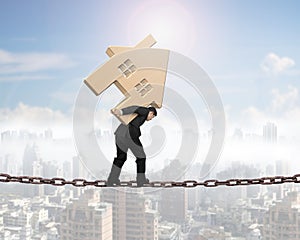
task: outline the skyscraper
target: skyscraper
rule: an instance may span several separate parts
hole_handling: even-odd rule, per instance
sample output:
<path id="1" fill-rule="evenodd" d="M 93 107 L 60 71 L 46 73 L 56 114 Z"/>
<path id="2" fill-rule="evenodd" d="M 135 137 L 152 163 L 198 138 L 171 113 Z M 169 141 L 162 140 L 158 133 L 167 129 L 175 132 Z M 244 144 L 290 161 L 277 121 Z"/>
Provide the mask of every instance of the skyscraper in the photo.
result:
<path id="1" fill-rule="evenodd" d="M 112 240 L 112 206 L 110 203 L 106 203 L 100 202 L 99 192 L 92 189 L 89 189 L 82 194 L 78 200 L 74 200 L 71 204 L 68 205 L 61 215 L 61 228 L 60 230 L 61 240 Z"/>
<path id="2" fill-rule="evenodd" d="M 72 166 L 72 170 L 73 178 L 84 178 L 88 177 L 87 171 L 86 170 L 80 158 L 80 156 L 75 156 L 73 157 Z"/>
<path id="3" fill-rule="evenodd" d="M 169 222 L 172 222 L 180 224 L 184 224 L 186 217 L 188 204 L 187 193 L 185 189 L 183 188 L 177 188 L 173 189 L 163 189 L 163 191 L 161 191 L 161 199 L 160 212 L 163 219 Z"/>
<path id="4" fill-rule="evenodd" d="M 39 155 L 38 147 L 34 144 L 35 145 L 26 145 L 26 146 L 23 157 L 23 173 L 24 175 L 33 176 L 42 176 L 42 166 L 41 159 Z M 23 188 L 24 192 L 24 196 L 29 197 L 31 197 L 44 194 L 44 185 L 27 185 L 27 186 Z"/>
<path id="5" fill-rule="evenodd" d="M 268 240 L 272 240 L 274 239 L 279 240 L 294 239 L 292 240 L 300 239 L 300 192 L 290 192 L 287 197 L 285 197 L 282 201 L 278 201 L 275 205 L 270 207 L 266 213 L 264 218 L 263 231 L 263 239 Z"/>
<path id="6" fill-rule="evenodd" d="M 180 224 L 184 223 L 186 219 L 187 210 L 188 206 L 188 196 L 185 188 L 175 188 L 171 189 L 165 189 L 161 191 L 160 212 L 163 220 Z M 179 159 L 174 159 L 169 165 L 164 168 L 162 178 L 164 180 L 176 180 L 181 173 L 182 165 Z"/>
<path id="7" fill-rule="evenodd" d="M 39 162 L 40 160 L 38 156 L 38 150 L 36 145 L 33 145 L 31 146 L 27 144 L 24 151 L 23 160 L 23 174 L 25 175 L 29 175 L 29 176 L 33 175 L 33 170 L 34 162 Z"/>
<path id="8" fill-rule="evenodd" d="M 102 189 L 101 196 L 102 201 L 107 202 L 112 204 L 113 210 L 113 239 L 115 240 L 119 240 L 126 239 L 126 207 L 125 209 L 126 203 L 126 192 L 108 188 L 106 189 Z"/>
<path id="9" fill-rule="evenodd" d="M 122 240 L 126 239 L 137 240 L 158 240 L 158 212 L 150 207 L 147 207 L 146 200 L 143 194 L 143 190 L 141 188 L 137 189 L 129 189 L 125 192 L 114 189 L 103 189 L 102 192 L 101 199 L 106 202 L 109 202 L 113 204 L 113 240 Z"/>
<path id="10" fill-rule="evenodd" d="M 265 142 L 270 143 L 276 143 L 277 141 L 277 127 L 274 123 L 268 122 L 267 121 L 266 125 L 263 126 L 263 138 Z"/>
<path id="11" fill-rule="evenodd" d="M 44 135 L 46 140 L 52 140 L 53 138 L 53 133 L 51 129 L 48 129 L 44 131 Z"/>

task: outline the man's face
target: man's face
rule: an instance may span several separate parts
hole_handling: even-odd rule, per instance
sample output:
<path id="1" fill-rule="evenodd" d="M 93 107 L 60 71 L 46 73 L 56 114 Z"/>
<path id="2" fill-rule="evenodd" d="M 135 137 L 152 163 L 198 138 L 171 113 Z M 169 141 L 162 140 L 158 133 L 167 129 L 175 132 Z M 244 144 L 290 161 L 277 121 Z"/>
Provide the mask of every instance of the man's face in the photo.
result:
<path id="1" fill-rule="evenodd" d="M 150 111 L 149 112 L 146 120 L 149 121 L 151 120 L 155 117 L 154 112 Z"/>

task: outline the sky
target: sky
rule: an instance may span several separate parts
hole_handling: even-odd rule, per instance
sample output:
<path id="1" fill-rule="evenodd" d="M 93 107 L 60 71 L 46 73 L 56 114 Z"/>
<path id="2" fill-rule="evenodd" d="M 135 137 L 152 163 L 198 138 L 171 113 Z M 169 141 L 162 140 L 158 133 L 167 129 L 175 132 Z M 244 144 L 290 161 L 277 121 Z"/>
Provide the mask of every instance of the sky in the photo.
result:
<path id="1" fill-rule="evenodd" d="M 240 1 L 236 0 L 184 1 L 91 1 L 37 1 L 31 0 L 24 2 L 13 0 L 8 1 L 4 0 L 0 4 L 1 13 L 0 18 L 0 122 L 1 130 L 8 128 L 20 128 L 32 125 L 51 127 L 53 123 L 69 126 L 75 99 L 85 77 L 91 73 L 95 68 L 108 60 L 105 50 L 110 45 L 133 46 L 151 32 L 158 43 L 153 47 L 169 49 L 183 54 L 198 63 L 209 75 L 218 89 L 224 105 L 230 134 L 236 129 L 240 127 L 249 131 L 261 131 L 262 125 L 269 121 L 275 122 L 279 127 L 279 133 L 283 135 L 300 133 L 297 120 L 300 116 L 299 98 L 300 56 L 300 19 L 299 15 L 300 3 L 296 1 Z M 180 82 L 166 80 L 168 84 L 180 92 Z M 116 87 L 112 86 L 109 93 L 122 98 Z M 111 109 L 108 102 L 107 109 Z"/>

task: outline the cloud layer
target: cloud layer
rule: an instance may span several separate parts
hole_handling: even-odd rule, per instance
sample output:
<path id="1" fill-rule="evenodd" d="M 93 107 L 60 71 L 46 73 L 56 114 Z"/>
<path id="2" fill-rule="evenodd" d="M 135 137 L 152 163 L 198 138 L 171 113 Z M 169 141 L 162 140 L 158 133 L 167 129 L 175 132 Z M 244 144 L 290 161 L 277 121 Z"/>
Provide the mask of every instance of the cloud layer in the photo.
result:
<path id="1" fill-rule="evenodd" d="M 235 124 L 230 124 L 233 125 L 239 126 L 248 131 L 250 132 L 253 131 L 257 133 L 262 134 L 262 127 L 266 122 L 270 121 L 275 123 L 278 127 L 278 134 L 289 137 L 294 136 L 300 136 L 300 126 L 299 124 L 300 114 L 299 93 L 298 88 L 290 85 L 286 91 L 281 91 L 278 89 L 273 89 L 270 91 L 272 97 L 267 105 L 264 109 L 253 106 L 249 106 L 242 111 L 239 118 L 234 120 Z"/>
<path id="2" fill-rule="evenodd" d="M 74 66 L 75 64 L 69 57 L 63 54 L 59 53 L 40 53 L 36 52 L 26 53 L 14 53 L 4 50 L 0 50 L 0 81 L 20 81 L 24 80 L 47 79 L 51 78 L 45 74 L 41 75 L 41 72 L 52 70 L 56 70 L 68 68 Z M 40 75 L 36 75 L 37 72 Z"/>
<path id="3" fill-rule="evenodd" d="M 19 103 L 17 107 L 13 109 L 8 108 L 4 108 L 0 109 L 0 131 L 11 130 L 17 130 L 26 129 L 34 131 L 42 131 L 45 129 L 50 128 L 54 130 L 59 135 L 63 135 L 62 130 L 64 133 L 68 132 L 68 135 L 71 136 L 72 122 L 72 118 L 59 111 L 56 111 L 50 108 L 46 107 L 36 107 L 27 105 L 23 103 Z"/>
<path id="4" fill-rule="evenodd" d="M 268 74 L 277 75 L 285 72 L 289 69 L 295 65 L 295 61 L 293 59 L 286 57 L 280 57 L 274 53 L 269 53 L 264 59 L 261 65 L 262 70 Z"/>

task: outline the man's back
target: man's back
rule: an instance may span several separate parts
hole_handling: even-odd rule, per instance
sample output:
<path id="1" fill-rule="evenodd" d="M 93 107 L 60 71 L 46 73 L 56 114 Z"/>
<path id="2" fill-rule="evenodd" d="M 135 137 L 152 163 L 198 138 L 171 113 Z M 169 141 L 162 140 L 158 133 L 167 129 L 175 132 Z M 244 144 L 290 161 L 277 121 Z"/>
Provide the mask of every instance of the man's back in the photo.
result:
<path id="1" fill-rule="evenodd" d="M 137 106 L 129 106 L 131 107 L 123 108 L 122 111 L 123 115 L 128 114 L 137 113 L 138 115 L 127 125 L 126 125 L 122 123 L 120 124 L 114 133 L 115 134 L 119 136 L 125 137 L 129 137 L 129 132 L 132 139 L 137 138 L 141 135 L 140 126 L 144 123 L 147 118 L 148 112 L 149 114 L 149 109 L 145 107 Z"/>

